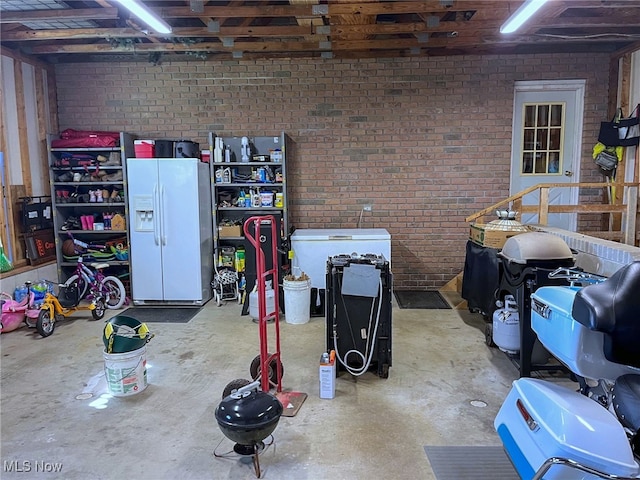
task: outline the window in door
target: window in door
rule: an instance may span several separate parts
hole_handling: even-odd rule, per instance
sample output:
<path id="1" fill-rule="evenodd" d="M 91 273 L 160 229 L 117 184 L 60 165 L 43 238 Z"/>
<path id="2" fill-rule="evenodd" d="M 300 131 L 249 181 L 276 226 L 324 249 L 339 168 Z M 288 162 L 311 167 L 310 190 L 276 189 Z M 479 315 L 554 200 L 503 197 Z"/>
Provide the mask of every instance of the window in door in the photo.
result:
<path id="1" fill-rule="evenodd" d="M 565 108 L 565 103 L 526 103 L 523 110 L 523 118 L 521 171 L 522 175 L 560 175 L 562 171 L 562 144 Z"/>

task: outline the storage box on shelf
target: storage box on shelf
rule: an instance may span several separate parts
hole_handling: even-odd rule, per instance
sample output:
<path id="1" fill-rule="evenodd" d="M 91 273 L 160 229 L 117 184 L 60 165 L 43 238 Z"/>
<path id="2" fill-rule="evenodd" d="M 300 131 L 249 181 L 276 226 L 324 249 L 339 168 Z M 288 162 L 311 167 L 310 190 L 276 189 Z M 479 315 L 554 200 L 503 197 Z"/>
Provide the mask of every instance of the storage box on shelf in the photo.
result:
<path id="1" fill-rule="evenodd" d="M 223 225 L 218 228 L 219 232 L 219 238 L 225 238 L 242 237 L 242 227 L 239 225 Z"/>
<path id="2" fill-rule="evenodd" d="M 155 140 L 147 139 L 134 140 L 135 158 L 155 158 Z"/>
<path id="3" fill-rule="evenodd" d="M 129 273 L 129 264 L 127 252 L 127 208 L 124 179 L 126 178 L 125 161 L 126 155 L 133 155 L 133 136 L 122 132 L 117 146 L 101 147 L 52 147 L 56 136 L 48 135 L 48 152 L 54 229 L 59 282 L 63 282 L 74 273 L 77 261 L 77 255 L 72 255 L 67 241 L 67 252 L 63 252 L 64 241 L 74 239 L 88 244 L 101 246 L 109 255 L 103 257 L 109 265 L 108 274 L 126 277 Z"/>

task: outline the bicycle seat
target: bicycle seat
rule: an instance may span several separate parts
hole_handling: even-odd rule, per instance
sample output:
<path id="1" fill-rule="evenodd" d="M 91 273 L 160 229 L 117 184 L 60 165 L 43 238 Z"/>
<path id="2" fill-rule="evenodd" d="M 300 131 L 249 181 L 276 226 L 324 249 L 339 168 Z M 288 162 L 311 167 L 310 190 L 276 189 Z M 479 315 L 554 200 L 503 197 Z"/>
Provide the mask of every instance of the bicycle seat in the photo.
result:
<path id="1" fill-rule="evenodd" d="M 608 361 L 640 368 L 640 351 L 637 346 L 640 341 L 640 322 L 638 322 L 638 314 L 640 310 L 640 261 L 636 261 L 623 267 L 602 283 L 586 286 L 577 292 L 572 307 L 572 315 L 575 320 L 591 330 L 604 333 L 604 354 Z"/>
<path id="2" fill-rule="evenodd" d="M 90 266 L 97 270 L 101 270 L 106 268 L 110 266 L 108 263 L 91 263 Z"/>

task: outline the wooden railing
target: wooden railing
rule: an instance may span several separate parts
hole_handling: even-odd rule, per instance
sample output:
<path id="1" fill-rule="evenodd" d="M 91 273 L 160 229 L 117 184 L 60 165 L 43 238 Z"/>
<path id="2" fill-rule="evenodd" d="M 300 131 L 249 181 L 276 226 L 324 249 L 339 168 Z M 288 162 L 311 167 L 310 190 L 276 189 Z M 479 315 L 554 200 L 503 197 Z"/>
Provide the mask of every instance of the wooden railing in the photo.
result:
<path id="1" fill-rule="evenodd" d="M 484 223 L 484 217 L 491 216 L 494 220 L 496 210 L 510 209 L 519 213 L 517 219 L 521 219 L 522 214 L 536 214 L 540 225 L 548 225 L 549 214 L 560 213 L 597 214 L 610 214 L 609 230 L 589 231 L 580 231 L 579 233 L 596 237 L 622 242 L 629 245 L 637 245 L 639 240 L 637 223 L 638 209 L 638 183 L 595 183 L 581 182 L 579 183 L 548 183 L 535 185 L 505 199 L 467 217 L 466 222 Z M 549 203 L 549 191 L 554 188 L 601 188 L 605 189 L 620 188 L 624 189 L 623 195 L 607 195 L 606 198 L 622 197 L 626 203 L 602 204 L 566 205 Z M 539 193 L 539 204 L 523 204 L 523 197 L 537 190 Z M 612 225 L 620 225 L 620 230 L 614 230 Z M 611 221 L 616 215 L 619 221 Z"/>

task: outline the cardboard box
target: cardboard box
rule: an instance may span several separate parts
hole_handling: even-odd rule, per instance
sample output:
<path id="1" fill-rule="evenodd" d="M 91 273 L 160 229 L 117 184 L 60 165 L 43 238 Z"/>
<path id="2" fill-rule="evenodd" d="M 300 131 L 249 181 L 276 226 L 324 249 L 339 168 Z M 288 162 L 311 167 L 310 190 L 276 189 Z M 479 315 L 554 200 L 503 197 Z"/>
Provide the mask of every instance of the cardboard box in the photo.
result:
<path id="1" fill-rule="evenodd" d="M 469 239 L 482 246 L 501 249 L 503 246 L 507 239 L 524 232 L 511 231 L 491 230 L 486 230 L 487 224 L 471 224 Z"/>
<path id="2" fill-rule="evenodd" d="M 221 238 L 228 237 L 241 237 L 242 233 L 241 226 L 237 225 L 239 226 L 220 226 L 218 227 L 219 231 L 219 235 Z"/>

